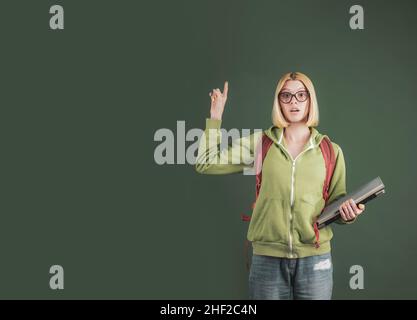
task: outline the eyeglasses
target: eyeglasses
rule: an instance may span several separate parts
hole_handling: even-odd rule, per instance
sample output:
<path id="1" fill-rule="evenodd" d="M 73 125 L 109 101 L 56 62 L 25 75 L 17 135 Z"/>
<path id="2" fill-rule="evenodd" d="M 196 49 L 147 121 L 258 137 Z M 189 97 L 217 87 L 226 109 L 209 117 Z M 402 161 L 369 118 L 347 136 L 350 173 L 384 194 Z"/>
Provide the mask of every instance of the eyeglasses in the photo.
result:
<path id="1" fill-rule="evenodd" d="M 279 100 L 284 103 L 288 103 L 291 102 L 293 96 L 295 97 L 298 102 L 303 102 L 307 100 L 309 96 L 309 92 L 304 90 L 300 90 L 302 91 L 299 91 L 294 94 L 291 93 L 286 91 L 283 91 L 278 94 Z"/>

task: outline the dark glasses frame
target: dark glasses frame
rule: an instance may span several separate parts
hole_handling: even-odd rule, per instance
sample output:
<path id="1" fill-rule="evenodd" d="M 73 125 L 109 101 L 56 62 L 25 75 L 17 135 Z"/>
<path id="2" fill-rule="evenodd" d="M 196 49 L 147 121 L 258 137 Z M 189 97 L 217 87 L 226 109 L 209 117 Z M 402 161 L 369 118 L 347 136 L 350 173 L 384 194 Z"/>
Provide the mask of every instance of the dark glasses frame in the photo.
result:
<path id="1" fill-rule="evenodd" d="M 283 91 L 279 92 L 278 97 L 279 100 L 284 103 L 289 103 L 291 102 L 293 97 L 295 97 L 298 102 L 303 102 L 307 100 L 310 96 L 310 94 L 308 90 L 299 90 L 301 91 L 297 91 L 295 94 L 291 94 L 293 93 L 287 91 Z M 302 100 L 298 99 L 297 94 L 301 92 L 306 93 L 306 96 L 305 100 Z M 290 99 L 287 101 L 283 100 L 281 96 L 284 93 L 291 95 Z"/>

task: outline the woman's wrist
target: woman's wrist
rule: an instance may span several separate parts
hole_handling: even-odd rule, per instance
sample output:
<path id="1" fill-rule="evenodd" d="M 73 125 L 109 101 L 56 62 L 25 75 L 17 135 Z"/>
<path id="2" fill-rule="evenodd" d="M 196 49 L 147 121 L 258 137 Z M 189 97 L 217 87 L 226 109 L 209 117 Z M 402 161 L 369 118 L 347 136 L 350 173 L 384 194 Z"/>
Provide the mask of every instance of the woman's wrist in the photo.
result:
<path id="1" fill-rule="evenodd" d="M 222 115 L 211 114 L 211 116 L 210 114 L 211 119 L 216 120 L 222 120 Z"/>

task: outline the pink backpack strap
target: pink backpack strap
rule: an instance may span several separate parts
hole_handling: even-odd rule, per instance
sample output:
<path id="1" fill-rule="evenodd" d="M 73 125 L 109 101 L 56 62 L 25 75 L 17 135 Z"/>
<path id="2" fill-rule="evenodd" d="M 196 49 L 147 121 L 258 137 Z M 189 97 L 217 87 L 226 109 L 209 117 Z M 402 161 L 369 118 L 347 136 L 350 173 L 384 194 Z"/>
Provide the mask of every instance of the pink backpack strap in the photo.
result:
<path id="1" fill-rule="evenodd" d="M 264 160 L 269 149 L 273 142 L 264 132 L 262 135 L 262 139 L 261 143 L 258 143 L 255 153 L 254 168 L 255 168 L 256 176 L 256 181 L 255 200 L 252 204 L 251 208 L 253 209 L 255 205 L 256 201 L 258 197 L 262 181 L 262 168 Z M 243 221 L 249 221 L 251 220 L 251 216 L 249 215 L 241 214 L 241 217 Z"/>
<path id="2" fill-rule="evenodd" d="M 325 137 L 321 140 L 320 146 L 324 158 L 326 169 L 326 175 L 325 182 L 323 186 L 323 198 L 327 205 L 327 201 L 329 197 L 329 190 L 330 184 L 333 174 L 336 162 L 334 150 L 331 142 L 329 138 Z"/>
<path id="3" fill-rule="evenodd" d="M 325 201 L 325 206 L 327 205 L 327 201 L 329 197 L 329 189 L 334 170 L 336 162 L 334 150 L 331 142 L 329 138 L 325 136 L 322 140 L 320 144 L 320 148 L 322 152 L 324 159 L 326 170 L 326 174 L 325 181 L 323 187 L 323 198 Z M 316 237 L 315 244 L 316 248 L 320 247 L 319 238 L 319 231 L 318 226 L 315 220 L 313 224 L 315 235 L 315 239 Z"/>

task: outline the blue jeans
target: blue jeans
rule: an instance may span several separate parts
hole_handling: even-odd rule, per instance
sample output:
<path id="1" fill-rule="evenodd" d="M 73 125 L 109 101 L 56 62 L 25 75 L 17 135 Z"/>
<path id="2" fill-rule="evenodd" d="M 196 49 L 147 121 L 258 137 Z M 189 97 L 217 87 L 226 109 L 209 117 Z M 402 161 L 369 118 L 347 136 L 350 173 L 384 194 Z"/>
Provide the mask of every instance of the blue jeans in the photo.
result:
<path id="1" fill-rule="evenodd" d="M 253 255 L 249 276 L 249 293 L 250 299 L 255 300 L 261 299 L 266 300 L 299 299 L 324 300 L 330 300 L 332 295 L 333 279 L 333 268 L 331 254 L 330 252 L 325 254 L 293 259 L 259 255 Z"/>

